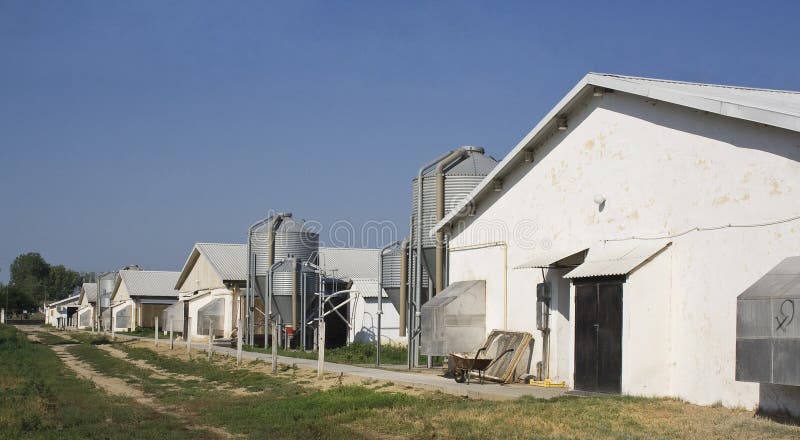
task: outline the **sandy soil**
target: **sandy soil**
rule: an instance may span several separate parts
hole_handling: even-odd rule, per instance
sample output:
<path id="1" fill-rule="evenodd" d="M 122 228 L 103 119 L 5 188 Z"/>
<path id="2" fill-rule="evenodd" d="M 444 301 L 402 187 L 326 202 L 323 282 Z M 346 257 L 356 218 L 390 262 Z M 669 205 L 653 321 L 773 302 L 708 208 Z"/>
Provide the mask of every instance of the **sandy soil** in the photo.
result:
<path id="1" fill-rule="evenodd" d="M 431 395 L 430 391 L 409 387 L 374 379 L 367 379 L 335 373 L 326 373 L 322 379 L 318 379 L 316 370 L 298 366 L 280 364 L 276 376 L 285 378 L 305 387 L 322 390 L 326 390 L 336 386 L 349 385 L 360 385 L 381 392 L 400 392 L 412 395 Z M 260 360 L 244 359 L 241 366 L 235 367 L 235 357 L 228 356 L 223 354 L 215 353 L 213 361 L 231 368 L 242 368 L 252 371 L 271 375 L 271 364 Z M 138 340 L 133 340 L 125 343 L 138 347 L 150 349 L 162 355 L 173 356 L 184 360 L 188 359 L 185 348 L 181 347 L 170 350 L 168 344 L 160 344 L 157 348 L 152 341 Z M 203 351 L 193 349 L 191 357 L 206 356 Z"/>
<path id="2" fill-rule="evenodd" d="M 103 391 L 111 395 L 129 398 L 138 404 L 145 406 L 157 412 L 174 416 L 180 418 L 191 430 L 206 431 L 219 438 L 235 438 L 235 436 L 223 429 L 217 427 L 197 424 L 191 419 L 190 415 L 173 408 L 162 405 L 121 379 L 104 375 L 95 370 L 90 366 L 67 351 L 68 345 L 51 345 L 50 347 L 67 367 L 75 373 L 79 378 L 90 381 Z M 26 333 L 28 338 L 39 341 L 35 333 Z M 62 333 L 57 336 L 66 337 Z"/>

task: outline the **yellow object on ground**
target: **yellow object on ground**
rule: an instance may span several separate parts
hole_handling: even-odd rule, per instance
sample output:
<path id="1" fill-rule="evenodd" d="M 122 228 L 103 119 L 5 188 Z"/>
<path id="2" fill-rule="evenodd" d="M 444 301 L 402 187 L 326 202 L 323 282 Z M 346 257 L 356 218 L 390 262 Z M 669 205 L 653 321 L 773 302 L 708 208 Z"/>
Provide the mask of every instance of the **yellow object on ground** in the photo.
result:
<path id="1" fill-rule="evenodd" d="M 549 388 L 561 388 L 566 387 L 566 382 L 553 382 L 549 379 L 545 379 L 544 381 L 530 381 L 529 385 Z"/>

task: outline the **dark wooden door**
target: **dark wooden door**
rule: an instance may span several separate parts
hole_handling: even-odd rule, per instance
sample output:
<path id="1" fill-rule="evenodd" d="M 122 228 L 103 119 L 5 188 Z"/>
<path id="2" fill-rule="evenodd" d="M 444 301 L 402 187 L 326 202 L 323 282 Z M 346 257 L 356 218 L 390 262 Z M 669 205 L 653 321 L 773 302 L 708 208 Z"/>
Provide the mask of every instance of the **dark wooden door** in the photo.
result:
<path id="1" fill-rule="evenodd" d="M 621 388 L 622 351 L 621 347 L 622 325 L 622 282 L 601 282 L 576 285 L 575 362 L 575 388 L 580 390 L 619 393 Z"/>

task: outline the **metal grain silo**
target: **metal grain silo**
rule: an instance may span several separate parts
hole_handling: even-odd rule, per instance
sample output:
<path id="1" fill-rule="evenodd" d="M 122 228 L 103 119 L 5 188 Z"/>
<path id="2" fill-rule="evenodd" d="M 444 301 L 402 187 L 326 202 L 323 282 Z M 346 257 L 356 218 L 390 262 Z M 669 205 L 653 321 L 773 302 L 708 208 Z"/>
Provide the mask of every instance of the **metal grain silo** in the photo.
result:
<path id="1" fill-rule="evenodd" d="M 419 176 L 412 181 L 413 207 L 412 235 L 411 239 L 414 249 L 421 243 L 424 269 L 436 283 L 436 293 L 443 288 L 443 284 L 437 276 L 436 238 L 431 236 L 430 232 L 441 218 L 461 202 L 489 173 L 498 164 L 494 158 L 484 154 L 484 149 L 480 147 L 466 146 L 456 150 L 436 161 L 426 169 L 422 170 L 421 205 L 419 201 L 420 192 L 418 186 Z M 422 230 L 418 231 L 418 223 L 422 223 Z M 440 255 L 440 267 L 443 260 Z"/>
<path id="2" fill-rule="evenodd" d="M 270 265 L 288 258 L 293 257 L 303 262 L 315 255 L 319 248 L 319 235 L 307 227 L 303 221 L 294 220 L 292 213 L 277 213 L 255 224 L 249 231 L 249 246 L 253 273 L 257 276 L 266 276 Z"/>
<path id="3" fill-rule="evenodd" d="M 303 323 L 309 321 L 308 311 L 313 309 L 316 304 L 316 294 L 318 290 L 318 277 L 314 269 L 306 265 L 298 258 L 289 258 L 275 265 L 271 274 L 271 283 L 272 311 L 278 321 L 293 332 L 298 330 L 301 334 L 305 334 Z"/>
<path id="4" fill-rule="evenodd" d="M 382 273 L 381 277 L 382 287 L 386 292 L 390 301 L 399 312 L 400 308 L 400 293 L 402 281 L 401 272 L 402 250 L 401 246 L 395 246 L 381 253 L 381 269 Z"/>

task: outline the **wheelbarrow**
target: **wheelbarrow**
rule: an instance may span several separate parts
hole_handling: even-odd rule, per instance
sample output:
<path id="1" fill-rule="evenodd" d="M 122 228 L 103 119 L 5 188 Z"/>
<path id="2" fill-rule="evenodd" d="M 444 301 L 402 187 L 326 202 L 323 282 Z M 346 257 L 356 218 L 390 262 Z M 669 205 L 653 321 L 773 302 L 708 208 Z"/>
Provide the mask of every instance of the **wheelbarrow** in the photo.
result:
<path id="1" fill-rule="evenodd" d="M 487 369 L 498 360 L 507 354 L 514 351 L 514 349 L 508 349 L 501 353 L 495 358 L 480 357 L 481 353 L 486 351 L 487 347 L 483 347 L 477 351 L 474 355 L 467 353 L 449 353 L 454 362 L 453 374 L 454 380 L 458 383 L 462 383 L 466 381 L 469 384 L 471 374 L 473 371 L 477 372 L 480 384 L 482 384 Z"/>

